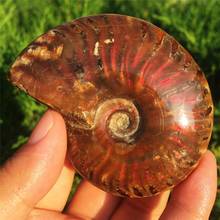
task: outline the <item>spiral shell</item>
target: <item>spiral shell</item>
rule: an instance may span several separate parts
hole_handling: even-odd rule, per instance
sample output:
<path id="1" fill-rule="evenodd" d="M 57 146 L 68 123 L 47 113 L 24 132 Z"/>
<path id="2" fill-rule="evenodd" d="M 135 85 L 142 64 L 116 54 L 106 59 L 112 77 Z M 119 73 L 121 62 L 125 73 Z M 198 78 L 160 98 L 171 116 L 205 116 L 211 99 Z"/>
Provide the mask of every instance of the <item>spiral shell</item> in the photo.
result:
<path id="1" fill-rule="evenodd" d="M 12 83 L 36 99 L 62 114 L 66 124 L 68 136 L 68 155 L 75 169 L 84 177 L 100 188 L 119 196 L 136 197 L 151 196 L 173 187 L 186 178 L 197 165 L 209 142 L 213 123 L 213 106 L 209 87 L 203 73 L 188 52 L 172 37 L 157 27 L 145 21 L 128 16 L 116 15 L 96 15 L 98 16 L 83 17 L 52 29 L 35 40 L 21 53 L 12 66 L 9 77 Z"/>

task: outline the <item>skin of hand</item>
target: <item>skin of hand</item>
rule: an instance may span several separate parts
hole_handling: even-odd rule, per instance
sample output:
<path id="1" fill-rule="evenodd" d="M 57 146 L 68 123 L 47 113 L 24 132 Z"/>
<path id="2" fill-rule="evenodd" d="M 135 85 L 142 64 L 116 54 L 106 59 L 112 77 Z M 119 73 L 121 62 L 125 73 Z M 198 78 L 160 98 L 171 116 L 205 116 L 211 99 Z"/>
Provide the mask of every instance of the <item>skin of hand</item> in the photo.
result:
<path id="1" fill-rule="evenodd" d="M 204 220 L 208 219 L 215 200 L 217 185 L 217 172 L 215 156 L 208 150 L 204 155 L 195 171 L 185 180 L 171 191 L 164 192 L 157 196 L 146 198 L 136 199 L 120 198 L 109 194 L 97 188 L 85 180 L 81 182 L 70 203 L 65 207 L 74 177 L 75 172 L 66 157 L 67 142 L 65 125 L 62 117 L 56 112 L 50 110 L 45 113 L 32 133 L 27 143 L 16 152 L 0 169 L 0 220 L 12 220 L 55 220 L 92 219 L 103 220 L 107 219 L 120 220 L 126 219 L 127 220 L 137 219 L 142 220 L 148 219 L 175 220 Z"/>

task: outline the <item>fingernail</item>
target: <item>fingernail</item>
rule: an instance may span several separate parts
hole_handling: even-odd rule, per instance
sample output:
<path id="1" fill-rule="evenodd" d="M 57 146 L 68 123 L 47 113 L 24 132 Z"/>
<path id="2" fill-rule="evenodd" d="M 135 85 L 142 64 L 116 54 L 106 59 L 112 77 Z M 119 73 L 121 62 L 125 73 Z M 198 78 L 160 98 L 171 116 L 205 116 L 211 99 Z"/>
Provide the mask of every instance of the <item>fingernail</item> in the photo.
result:
<path id="1" fill-rule="evenodd" d="M 51 112 L 50 110 L 46 112 L 40 120 L 34 129 L 28 141 L 28 144 L 34 144 L 38 142 L 44 138 L 52 127 L 54 122 L 53 121 L 53 117 Z"/>

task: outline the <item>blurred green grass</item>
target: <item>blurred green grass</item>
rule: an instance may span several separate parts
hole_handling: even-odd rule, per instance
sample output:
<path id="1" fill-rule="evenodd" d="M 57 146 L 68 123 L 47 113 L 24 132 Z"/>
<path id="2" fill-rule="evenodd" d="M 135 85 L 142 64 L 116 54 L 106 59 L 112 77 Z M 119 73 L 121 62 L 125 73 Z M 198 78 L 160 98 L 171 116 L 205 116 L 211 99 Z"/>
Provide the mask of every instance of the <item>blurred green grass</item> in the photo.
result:
<path id="1" fill-rule="evenodd" d="M 220 0 L 160 0 L 156 1 L 146 0 L 110 0 L 106 1 L 98 0 L 14 0 L 0 0 L 0 67 L 1 93 L 0 124 L 1 128 L 0 163 L 2 163 L 20 146 L 26 141 L 29 134 L 39 118 L 46 108 L 33 100 L 25 94 L 12 87 L 7 81 L 6 78 L 10 65 L 21 50 L 31 41 L 44 32 L 55 26 L 78 17 L 101 13 L 116 13 L 129 15 L 145 19 L 157 25 L 165 30 L 173 36 L 186 48 L 190 51 L 205 73 L 211 89 L 214 101 L 215 109 L 215 117 L 213 133 L 209 148 L 215 153 L 218 163 L 218 168 L 220 165 L 220 15 Z M 218 195 L 212 215 L 211 219 L 217 219 L 220 214 L 220 199 Z M 218 178 L 218 189 L 220 192 L 220 178 Z M 77 186 L 75 183 L 73 189 Z"/>

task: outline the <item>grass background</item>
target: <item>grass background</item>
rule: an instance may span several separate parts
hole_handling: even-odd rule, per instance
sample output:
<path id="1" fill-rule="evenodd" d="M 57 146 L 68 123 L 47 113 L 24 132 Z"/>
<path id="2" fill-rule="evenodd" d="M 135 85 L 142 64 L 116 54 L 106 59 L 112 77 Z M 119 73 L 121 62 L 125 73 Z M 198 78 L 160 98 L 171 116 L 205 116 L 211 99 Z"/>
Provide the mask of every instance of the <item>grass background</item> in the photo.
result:
<path id="1" fill-rule="evenodd" d="M 1 91 L 0 116 L 1 135 L 0 140 L 0 165 L 20 146 L 26 141 L 28 136 L 39 118 L 46 108 L 13 87 L 7 82 L 6 77 L 11 64 L 22 49 L 31 41 L 44 32 L 55 26 L 81 16 L 103 13 L 116 13 L 134 16 L 147 20 L 151 22 L 165 30 L 177 39 L 183 46 L 189 50 L 205 73 L 209 83 L 212 92 L 215 108 L 215 117 L 213 133 L 209 148 L 215 153 L 218 163 L 218 168 L 220 165 L 220 0 L 159 0 L 157 1 L 151 0 L 72 0 L 0 0 L 0 78 L 1 82 L 0 87 Z M 215 205 L 210 219 L 217 219 L 220 215 L 220 194 L 218 194 Z M 78 177 L 73 186 L 73 191 L 79 181 Z M 220 176 L 218 179 L 218 191 L 220 191 Z"/>

